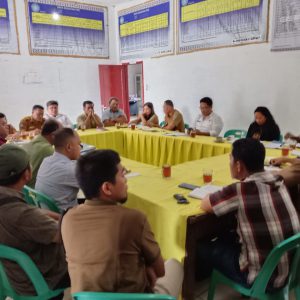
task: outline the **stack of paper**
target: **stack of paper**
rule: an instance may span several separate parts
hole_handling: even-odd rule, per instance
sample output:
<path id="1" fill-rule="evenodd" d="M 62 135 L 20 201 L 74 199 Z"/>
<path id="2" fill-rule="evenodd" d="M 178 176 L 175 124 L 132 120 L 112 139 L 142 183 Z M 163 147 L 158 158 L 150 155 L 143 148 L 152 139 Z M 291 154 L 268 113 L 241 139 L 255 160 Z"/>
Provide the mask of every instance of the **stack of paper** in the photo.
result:
<path id="1" fill-rule="evenodd" d="M 143 131 L 152 132 L 157 132 L 158 130 L 158 129 L 146 126 L 140 126 L 139 129 Z"/>
<path id="2" fill-rule="evenodd" d="M 281 142 L 274 141 L 272 142 L 264 143 L 265 147 L 265 148 L 274 149 L 279 149 L 281 146 Z"/>
<path id="3" fill-rule="evenodd" d="M 199 188 L 194 189 L 192 192 L 190 192 L 188 196 L 193 198 L 202 199 L 208 194 L 209 194 L 222 190 L 223 187 L 212 185 L 208 184 L 210 185 L 205 185 Z"/>
<path id="4" fill-rule="evenodd" d="M 186 134 L 182 132 L 178 132 L 174 131 L 174 132 L 169 133 L 165 133 L 162 135 L 169 136 L 186 136 Z"/>
<path id="5" fill-rule="evenodd" d="M 296 156 L 299 157 L 300 157 L 300 151 L 298 150 L 293 150 L 291 153 L 291 154 Z"/>

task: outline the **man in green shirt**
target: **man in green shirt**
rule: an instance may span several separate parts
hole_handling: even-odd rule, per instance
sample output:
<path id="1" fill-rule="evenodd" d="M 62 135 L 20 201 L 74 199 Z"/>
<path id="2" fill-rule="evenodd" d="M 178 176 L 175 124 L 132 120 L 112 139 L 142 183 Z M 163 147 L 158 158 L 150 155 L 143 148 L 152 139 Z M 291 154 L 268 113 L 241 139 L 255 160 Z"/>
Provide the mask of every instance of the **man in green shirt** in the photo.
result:
<path id="1" fill-rule="evenodd" d="M 23 146 L 24 150 L 29 154 L 31 167 L 32 167 L 32 179 L 26 184 L 34 189 L 38 171 L 41 164 L 44 158 L 49 156 L 54 153 L 53 144 L 53 133 L 58 129 L 62 127 L 58 121 L 52 119 L 48 119 L 44 124 L 42 128 L 41 133 L 37 136 L 30 142 Z"/>

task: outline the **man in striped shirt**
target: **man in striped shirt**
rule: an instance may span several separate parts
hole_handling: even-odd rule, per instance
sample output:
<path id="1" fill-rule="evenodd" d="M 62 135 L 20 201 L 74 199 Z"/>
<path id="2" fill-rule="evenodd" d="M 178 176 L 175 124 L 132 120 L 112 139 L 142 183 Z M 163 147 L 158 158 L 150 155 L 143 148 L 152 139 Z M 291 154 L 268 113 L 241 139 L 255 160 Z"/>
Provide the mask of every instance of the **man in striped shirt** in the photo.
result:
<path id="1" fill-rule="evenodd" d="M 240 181 L 224 188 L 220 191 L 206 196 L 203 200 L 201 205 L 202 209 L 217 216 L 221 216 L 235 211 L 237 222 L 236 232 L 228 237 L 221 237 L 206 244 L 199 244 L 198 255 L 199 268 L 209 263 L 211 268 L 215 268 L 230 278 L 246 286 L 251 286 L 258 274 L 266 258 L 273 248 L 282 241 L 300 231 L 299 219 L 282 178 L 264 171 L 265 148 L 257 139 L 240 139 L 234 143 L 230 159 L 230 168 L 232 177 Z M 268 288 L 272 290 L 284 286 L 289 270 L 289 258 L 285 254 L 271 277 Z"/>

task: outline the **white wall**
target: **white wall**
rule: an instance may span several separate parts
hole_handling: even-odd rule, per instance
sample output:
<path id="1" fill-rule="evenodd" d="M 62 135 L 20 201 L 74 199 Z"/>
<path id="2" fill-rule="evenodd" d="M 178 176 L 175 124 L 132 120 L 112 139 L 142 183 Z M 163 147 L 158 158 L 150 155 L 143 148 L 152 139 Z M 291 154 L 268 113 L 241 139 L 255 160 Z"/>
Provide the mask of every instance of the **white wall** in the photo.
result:
<path id="1" fill-rule="evenodd" d="M 300 133 L 299 119 L 300 99 L 300 51 L 296 51 L 275 53 L 270 51 L 270 43 L 261 44 L 202 51 L 162 58 L 144 60 L 145 101 L 152 101 L 160 118 L 163 118 L 162 105 L 164 99 L 172 99 L 178 109 L 182 111 L 186 122 L 190 123 L 196 115 L 199 104 L 199 99 L 205 96 L 210 96 L 214 101 L 214 111 L 222 116 L 225 124 L 225 130 L 231 128 L 243 128 L 247 129 L 253 118 L 253 110 L 260 105 L 268 106 L 273 114 L 282 131 L 290 130 L 296 133 Z M 125 5 L 117 6 L 117 10 L 124 9 Z M 269 17 L 272 21 L 272 12 Z M 141 3 L 141 0 L 134 3 Z"/>
<path id="2" fill-rule="evenodd" d="M 300 90 L 300 51 L 274 53 L 270 51 L 270 44 L 254 45 L 203 51 L 155 59 L 144 59 L 145 101 L 152 101 L 161 119 L 162 117 L 162 101 L 170 97 L 184 114 L 186 122 L 190 123 L 196 114 L 199 99 L 204 96 L 211 96 L 214 101 L 214 110 L 223 117 L 225 124 L 225 129 L 235 127 L 246 128 L 252 120 L 255 107 L 259 105 L 265 105 L 270 108 L 283 132 L 290 130 L 300 133 L 298 117 Z M 0 111 L 6 113 L 9 119 L 16 126 L 21 117 L 30 113 L 33 104 L 44 104 L 50 99 L 57 99 L 60 103 L 60 110 L 67 113 L 73 121 L 81 111 L 82 100 L 91 99 L 96 103 L 96 111 L 100 112 L 100 92 L 98 70 L 98 64 L 113 64 L 118 62 L 117 31 L 117 11 L 130 6 L 125 4 L 115 7 L 109 6 L 110 40 L 110 60 L 103 60 L 74 58 L 30 56 L 28 52 L 28 42 L 26 27 L 24 1 L 16 1 L 21 55 L 0 55 Z M 84 0 L 88 3 L 101 4 L 101 0 Z M 144 1 L 137 0 L 130 2 L 131 6 Z M 269 17 L 272 21 L 272 12 Z"/>
<path id="3" fill-rule="evenodd" d="M 98 69 L 98 64 L 109 64 L 116 63 L 116 51 L 114 26 L 110 27 L 110 59 L 106 60 L 98 59 L 89 59 L 77 58 L 30 56 L 28 49 L 28 43 L 25 14 L 25 8 L 24 1 L 15 1 L 16 5 L 20 48 L 21 55 L 0 55 L 0 111 L 6 114 L 10 122 L 17 126 L 19 121 L 23 116 L 31 114 L 31 109 L 34 104 L 40 104 L 44 105 L 49 99 L 55 99 L 59 101 L 60 105 L 60 111 L 68 114 L 74 122 L 77 116 L 82 112 L 82 101 L 89 99 L 95 102 L 96 111 L 100 113 L 100 93 Z M 114 24 L 114 12 L 113 7 L 109 7 L 109 23 Z M 101 4 L 101 1 L 92 0 L 85 3 Z"/>

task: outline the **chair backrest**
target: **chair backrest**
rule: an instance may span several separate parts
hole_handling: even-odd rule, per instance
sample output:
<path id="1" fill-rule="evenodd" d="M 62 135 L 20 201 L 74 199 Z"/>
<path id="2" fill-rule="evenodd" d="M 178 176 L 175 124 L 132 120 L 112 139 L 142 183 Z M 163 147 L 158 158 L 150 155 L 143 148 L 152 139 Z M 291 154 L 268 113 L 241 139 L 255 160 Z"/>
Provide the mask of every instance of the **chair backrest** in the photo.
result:
<path id="1" fill-rule="evenodd" d="M 0 244 L 0 286 L 1 294 L 14 298 L 18 298 L 17 295 L 18 295 L 12 287 L 6 274 L 5 269 L 1 261 L 3 259 L 9 260 L 14 262 L 18 264 L 24 271 L 32 283 L 36 291 L 37 295 L 43 295 L 47 294 L 50 290 L 42 275 L 34 263 L 28 255 L 19 250 Z"/>
<path id="2" fill-rule="evenodd" d="M 46 208 L 54 212 L 60 213 L 60 209 L 58 207 L 55 203 L 53 199 L 52 199 L 46 195 L 31 188 L 27 186 L 24 186 L 23 191 L 25 195 L 25 199 L 28 204 L 34 205 L 41 208 Z"/>
<path id="3" fill-rule="evenodd" d="M 36 204 L 31 196 L 30 192 L 31 188 L 27 186 L 24 186 L 22 191 L 25 197 L 25 201 L 30 205 L 32 205 L 36 206 Z"/>
<path id="4" fill-rule="evenodd" d="M 293 251 L 292 260 L 290 265 L 288 283 L 290 285 L 294 285 L 296 280 L 299 278 L 300 266 L 300 233 L 299 233 L 283 241 L 274 248 L 268 256 L 264 264 L 263 265 L 261 270 L 256 278 L 252 287 L 253 295 L 260 294 L 265 292 L 269 281 L 274 271 L 283 255 L 287 254 L 289 251 Z"/>
<path id="5" fill-rule="evenodd" d="M 185 129 L 189 129 L 189 127 L 190 129 L 189 124 L 185 123 L 184 125 Z"/>
<path id="6" fill-rule="evenodd" d="M 224 137 L 233 136 L 236 138 L 245 138 L 247 134 L 247 131 L 242 129 L 230 129 L 225 132 Z"/>
<path id="7" fill-rule="evenodd" d="M 154 294 L 150 294 L 128 293 L 112 293 L 90 292 L 80 292 L 78 293 L 74 293 L 72 296 L 74 300 L 149 300 L 153 299 L 154 300 L 177 300 L 173 297 L 168 295 Z"/>

